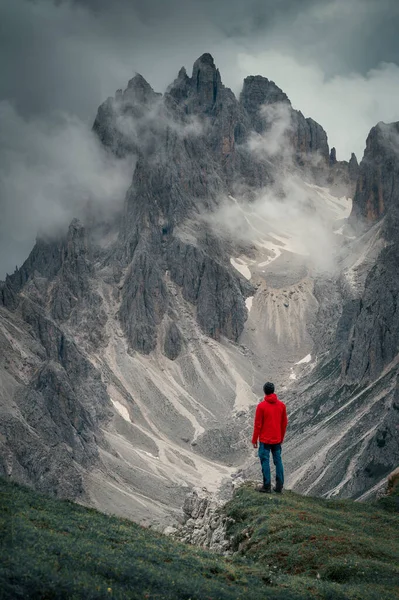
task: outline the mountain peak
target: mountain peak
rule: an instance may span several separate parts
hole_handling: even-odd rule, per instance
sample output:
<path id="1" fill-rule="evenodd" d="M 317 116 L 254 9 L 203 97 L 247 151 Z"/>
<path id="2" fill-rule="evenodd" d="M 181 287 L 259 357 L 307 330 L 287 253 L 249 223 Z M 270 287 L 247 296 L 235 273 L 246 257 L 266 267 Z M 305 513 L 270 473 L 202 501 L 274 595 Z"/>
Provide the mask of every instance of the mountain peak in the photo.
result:
<path id="1" fill-rule="evenodd" d="M 201 56 L 194 62 L 192 76 L 193 82 L 197 81 L 200 76 L 203 81 L 215 79 L 216 75 L 220 82 L 220 77 L 219 70 L 216 68 L 214 60 L 211 54 L 206 53 Z"/>
<path id="2" fill-rule="evenodd" d="M 353 205 L 351 219 L 360 218 L 371 224 L 381 219 L 391 208 L 396 207 L 399 190 L 399 166 L 397 160 L 399 149 L 399 122 L 389 123 L 380 122 L 371 129 L 367 138 L 363 159 L 358 167 L 356 157 L 351 158 L 351 163 L 354 168 L 358 168 L 359 174 L 355 196 L 353 200 Z"/>
<path id="3" fill-rule="evenodd" d="M 291 104 L 288 97 L 274 82 L 260 75 L 250 76 L 245 77 L 240 99 L 245 108 L 249 108 L 251 112 L 255 107 L 256 111 L 261 105 L 279 103 L 281 102 Z"/>
<path id="4" fill-rule="evenodd" d="M 148 89 L 152 89 L 150 85 L 143 76 L 139 73 L 135 73 L 134 77 L 128 81 L 128 86 L 126 87 L 130 88 L 134 87 L 135 88 L 139 88 L 137 87 Z"/>
<path id="5" fill-rule="evenodd" d="M 205 53 L 195 61 L 193 66 L 192 83 L 198 95 L 199 104 L 206 110 L 210 110 L 214 106 L 220 91 L 223 87 L 219 71 L 216 67 L 213 58 L 209 53 Z"/>
<path id="6" fill-rule="evenodd" d="M 178 75 L 178 79 L 183 79 L 187 78 L 187 72 L 185 67 L 183 65 L 179 71 Z"/>
<path id="7" fill-rule="evenodd" d="M 129 80 L 127 88 L 124 93 L 124 98 L 140 103 L 147 103 L 152 101 L 158 97 L 162 95 L 155 92 L 151 86 L 141 74 L 136 73 L 134 77 Z"/>
<path id="8" fill-rule="evenodd" d="M 194 65 L 198 64 L 207 65 L 211 66 L 212 68 L 217 69 L 216 68 L 213 56 L 209 53 L 204 53 L 195 61 Z"/>

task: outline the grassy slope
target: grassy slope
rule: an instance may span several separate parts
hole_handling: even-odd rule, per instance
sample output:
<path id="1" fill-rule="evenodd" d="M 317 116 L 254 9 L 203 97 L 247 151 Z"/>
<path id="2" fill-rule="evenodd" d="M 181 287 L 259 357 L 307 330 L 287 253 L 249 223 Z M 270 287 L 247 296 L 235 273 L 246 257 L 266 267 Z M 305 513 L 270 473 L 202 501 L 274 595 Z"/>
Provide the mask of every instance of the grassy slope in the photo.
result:
<path id="1" fill-rule="evenodd" d="M 229 533 L 233 538 L 233 548 L 258 564 L 267 565 L 279 575 L 278 579 L 295 589 L 303 589 L 303 583 L 306 579 L 310 598 L 317 590 L 323 590 L 326 598 L 399 598 L 399 541 L 398 486 L 396 494 L 377 503 L 356 503 L 350 500 L 328 500 L 306 497 L 290 492 L 280 496 L 265 496 L 257 493 L 250 485 L 239 489 L 232 501 L 227 505 L 227 512 L 236 522 L 230 526 Z M 315 579 L 319 585 L 314 586 Z"/>
<path id="2" fill-rule="evenodd" d="M 241 547 L 242 556 L 227 559 L 181 544 L 126 520 L 111 517 L 69 502 L 49 499 L 27 489 L 0 479 L 0 599 L 35 598 L 47 599 L 158 598 L 194 600 L 259 599 L 352 598 L 361 600 L 399 597 L 395 583 L 399 582 L 399 515 L 375 506 L 305 498 L 292 493 L 269 497 L 257 493 L 249 487 L 241 488 L 225 510 L 237 520 L 230 528 L 236 545 Z"/>

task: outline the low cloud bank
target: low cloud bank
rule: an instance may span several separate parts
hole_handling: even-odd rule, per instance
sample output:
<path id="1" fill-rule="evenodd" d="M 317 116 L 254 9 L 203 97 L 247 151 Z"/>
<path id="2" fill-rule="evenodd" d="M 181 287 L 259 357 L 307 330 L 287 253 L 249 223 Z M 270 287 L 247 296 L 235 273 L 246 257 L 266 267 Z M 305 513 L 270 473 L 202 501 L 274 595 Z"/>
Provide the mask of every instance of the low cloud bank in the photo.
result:
<path id="1" fill-rule="evenodd" d="M 38 233 L 43 232 L 50 235 L 64 229 L 73 217 L 84 218 L 87 207 L 101 218 L 109 218 L 121 209 L 126 191 L 130 184 L 133 170 L 132 159 L 120 160 L 109 154 L 101 145 L 94 134 L 79 118 L 61 114 L 54 114 L 50 117 L 23 119 L 9 102 L 2 102 L 0 106 L 0 195 L 2 202 L 2 211 L 0 225 L 0 278 L 11 272 L 25 260 Z"/>
<path id="2" fill-rule="evenodd" d="M 270 164 L 275 180 L 273 184 L 256 191 L 248 188 L 240 182 L 236 183 L 234 196 L 220 199 L 218 209 L 210 215 L 204 217 L 216 233 L 224 231 L 230 240 L 239 244 L 255 245 L 260 249 L 265 248 L 275 253 L 283 249 L 305 256 L 309 267 L 319 272 L 332 272 L 336 269 L 337 237 L 334 231 L 340 228 L 342 218 L 348 217 L 351 207 L 351 200 L 344 197 L 340 199 L 330 195 L 327 189 L 312 184 L 295 165 L 294 149 L 291 141 L 293 124 L 290 109 L 285 103 L 261 107 L 261 112 L 271 126 L 262 134 L 252 133 L 246 145 L 254 160 Z M 316 154 L 310 158 L 314 167 L 321 157 Z"/>

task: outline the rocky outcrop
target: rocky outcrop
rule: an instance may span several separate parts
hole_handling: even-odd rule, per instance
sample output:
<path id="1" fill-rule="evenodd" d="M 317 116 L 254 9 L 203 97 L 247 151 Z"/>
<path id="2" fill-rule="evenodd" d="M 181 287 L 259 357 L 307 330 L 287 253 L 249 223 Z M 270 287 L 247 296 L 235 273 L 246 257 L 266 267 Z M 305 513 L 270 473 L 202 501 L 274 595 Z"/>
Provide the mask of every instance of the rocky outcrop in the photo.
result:
<path id="1" fill-rule="evenodd" d="M 366 142 L 366 148 L 359 169 L 359 175 L 353 205 L 353 209 L 351 217 L 352 221 L 361 218 L 370 225 L 379 220 L 392 208 L 397 208 L 398 202 L 399 163 L 397 158 L 399 149 L 399 123 L 386 124 L 381 122 L 371 129 Z"/>
<path id="2" fill-rule="evenodd" d="M 85 230 L 81 223 L 75 219 L 70 225 L 65 245 L 62 249 L 60 268 L 53 286 L 51 296 L 51 313 L 53 318 L 61 321 L 69 318 L 73 309 L 79 302 L 82 298 L 86 298 L 90 293 L 90 286 L 89 279 L 93 274 L 93 269 L 88 242 Z"/>
<path id="3" fill-rule="evenodd" d="M 227 527 L 233 521 L 223 513 L 223 508 L 224 502 L 218 500 L 206 490 L 195 489 L 186 496 L 183 507 L 184 519 L 184 524 L 178 528 L 172 527 L 167 527 L 164 531 L 165 534 L 186 543 L 208 549 L 218 554 L 227 555 L 232 554 L 230 538 L 227 535 Z"/>
<path id="4" fill-rule="evenodd" d="M 352 152 L 351 157 L 348 166 L 349 178 L 351 183 L 354 187 L 354 191 L 355 191 L 357 182 L 359 175 L 359 165 L 355 154 L 353 153 Z"/>
<path id="5" fill-rule="evenodd" d="M 154 109 L 162 94 L 156 93 L 141 75 L 137 74 L 129 81 L 126 89 L 117 91 L 114 98 L 110 97 L 99 107 L 93 126 L 93 130 L 98 136 L 104 146 L 108 148 L 115 154 L 120 157 L 136 153 L 143 145 L 143 137 L 146 141 L 146 125 L 145 120 L 150 111 Z"/>
<path id="6" fill-rule="evenodd" d="M 154 261 L 150 251 L 138 251 L 134 255 L 133 260 L 128 270 L 122 291 L 122 301 L 119 313 L 121 321 L 131 346 L 133 348 L 147 354 L 156 347 L 157 327 L 161 322 L 167 306 L 167 293 L 160 268 Z"/>
<path id="7" fill-rule="evenodd" d="M 170 276 L 182 289 L 183 297 L 196 306 L 198 322 L 206 333 L 216 339 L 223 335 L 236 341 L 241 333 L 246 319 L 246 310 L 243 295 L 243 289 L 240 282 L 226 266 L 223 262 L 227 260 L 225 256 L 214 253 L 212 257 L 206 252 L 196 246 L 186 244 L 178 239 L 172 243 L 168 252 L 168 261 L 170 268 Z M 207 247 L 217 250 L 209 239 Z M 248 292 L 251 288 L 247 284 L 246 288 Z"/>
<path id="8" fill-rule="evenodd" d="M 91 346 L 98 344 L 106 317 L 101 305 L 101 299 L 92 291 L 91 280 L 94 273 L 93 262 L 85 229 L 76 219 L 63 240 L 52 241 L 38 240 L 31 254 L 23 266 L 6 281 L 4 288 L 12 291 L 12 304 L 6 296 L 0 320 L 0 379 L 1 441 L 4 459 L 0 464 L 0 474 L 10 476 L 49 494 L 67 498 L 85 499 L 83 472 L 99 464 L 99 449 L 108 447 L 99 427 L 110 418 L 108 395 L 100 374 L 77 345 L 71 334 L 71 329 L 81 327 L 81 339 L 91 340 Z"/>
<path id="9" fill-rule="evenodd" d="M 328 163 L 329 151 L 326 132 L 317 122 L 310 118 L 305 119 L 300 111 L 295 111 L 295 119 L 297 123 L 297 134 L 294 133 L 294 140 L 299 161 L 312 158 L 310 156 L 320 157 L 323 166 Z"/>
<path id="10" fill-rule="evenodd" d="M 0 282 L 0 304 L 13 311 L 17 307 L 19 300 L 18 293 L 29 281 L 36 280 L 38 294 L 35 295 L 38 302 L 42 301 L 40 291 L 43 291 L 43 280 L 52 280 L 61 268 L 62 258 L 61 254 L 62 250 L 62 243 L 58 240 L 47 240 L 43 238 L 38 238 L 32 251 L 24 264 L 11 275 L 7 275 L 5 282 Z"/>
<path id="11" fill-rule="evenodd" d="M 258 133 L 264 133 L 271 124 L 270 119 L 267 118 L 267 114 L 262 113 L 262 108 L 273 105 L 278 105 L 282 104 L 291 109 L 291 104 L 286 94 L 273 82 L 264 77 L 259 76 L 249 76 L 244 79 L 243 88 L 240 95 L 240 103 L 249 116 L 251 128 Z"/>
<path id="12" fill-rule="evenodd" d="M 107 447 L 98 424 L 106 422 L 109 415 L 107 408 L 108 398 L 99 374 L 76 347 L 51 320 L 44 315 L 41 308 L 25 299 L 21 305 L 21 313 L 4 322 L 5 314 L 1 313 L 0 342 L 0 448 L 0 474 L 33 486 L 43 492 L 60 497 L 83 500 L 85 496 L 83 477 L 84 470 L 94 468 L 99 462 L 99 447 Z M 20 354 L 16 348 L 24 348 Z"/>
<path id="13" fill-rule="evenodd" d="M 175 322 L 172 322 L 169 326 L 166 333 L 164 343 L 164 352 L 167 357 L 171 360 L 175 360 L 179 355 L 182 349 L 183 340 L 182 335 L 180 331 Z"/>
<path id="14" fill-rule="evenodd" d="M 337 160 L 335 148 L 332 148 L 330 153 L 329 162 L 329 168 L 326 179 L 327 183 L 331 190 L 333 190 L 336 195 L 341 196 L 345 195 L 354 198 L 359 171 L 359 166 L 356 157 L 354 153 L 351 154 L 351 158 L 349 162 L 344 160 Z"/>
<path id="15" fill-rule="evenodd" d="M 310 118 L 305 118 L 301 112 L 293 109 L 287 95 L 273 82 L 262 76 L 250 76 L 245 79 L 243 89 L 240 96 L 240 103 L 249 116 L 251 127 L 257 133 L 264 134 L 268 131 L 277 117 L 281 120 L 286 132 L 285 140 L 281 140 L 281 144 L 292 147 L 293 156 L 302 167 L 313 157 L 312 162 L 317 163 L 317 158 L 321 159 L 323 168 L 328 164 L 329 156 L 329 151 L 326 132 L 317 122 Z M 279 108 L 277 115 L 266 109 L 274 106 Z"/>

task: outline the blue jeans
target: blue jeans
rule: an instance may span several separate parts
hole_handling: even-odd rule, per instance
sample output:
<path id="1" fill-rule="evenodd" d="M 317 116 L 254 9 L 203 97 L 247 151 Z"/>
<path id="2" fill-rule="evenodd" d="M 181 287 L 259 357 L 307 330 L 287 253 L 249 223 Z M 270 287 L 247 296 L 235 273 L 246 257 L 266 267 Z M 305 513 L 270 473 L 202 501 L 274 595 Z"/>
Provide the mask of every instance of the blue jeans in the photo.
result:
<path id="1" fill-rule="evenodd" d="M 260 459 L 262 469 L 264 486 L 267 486 L 271 484 L 270 459 L 270 451 L 272 452 L 273 460 L 276 470 L 276 483 L 283 486 L 284 482 L 284 470 L 281 455 L 282 451 L 281 444 L 267 444 L 260 442 L 259 445 L 258 455 Z"/>

